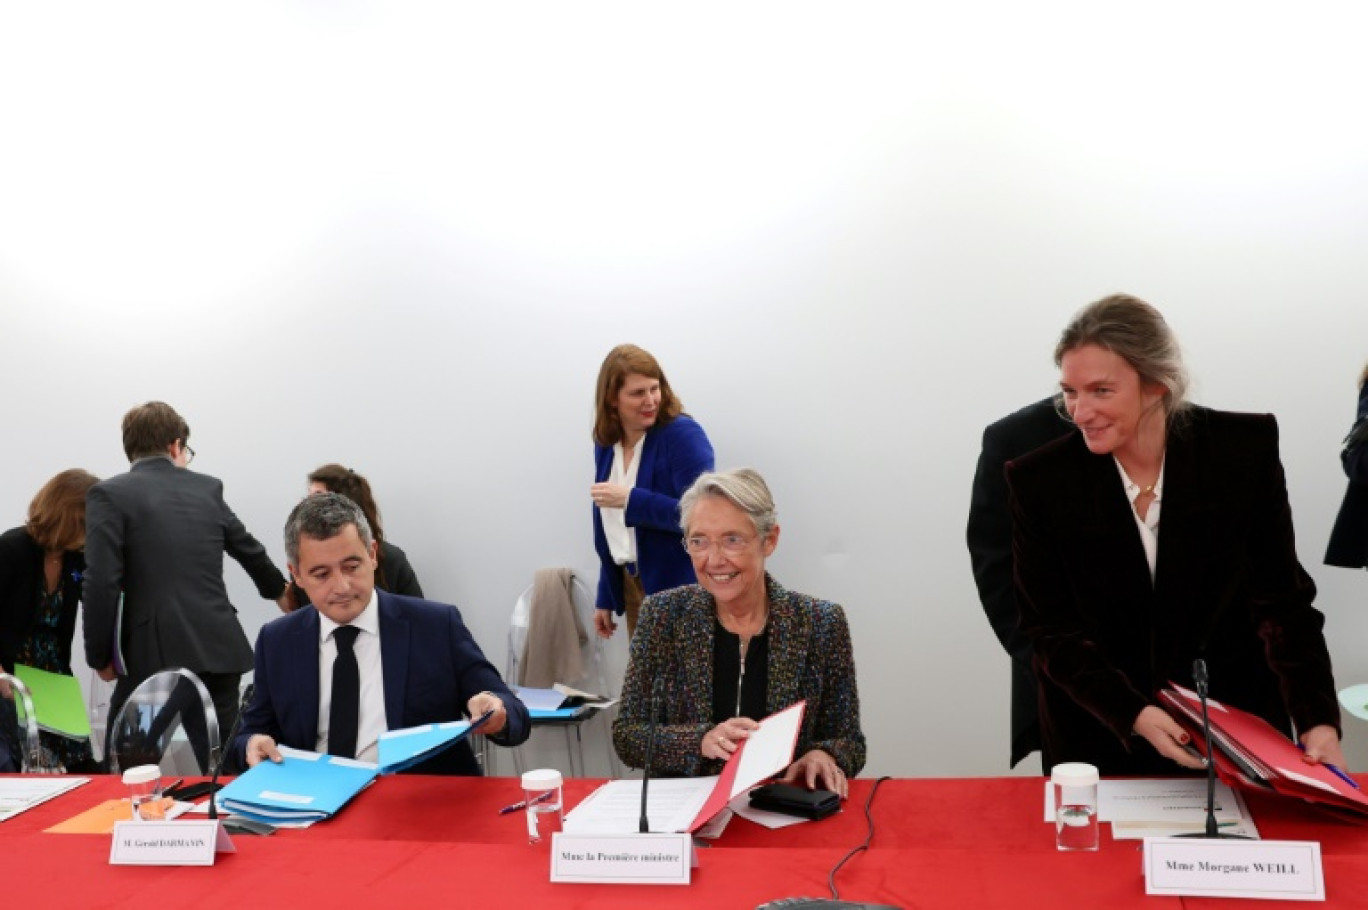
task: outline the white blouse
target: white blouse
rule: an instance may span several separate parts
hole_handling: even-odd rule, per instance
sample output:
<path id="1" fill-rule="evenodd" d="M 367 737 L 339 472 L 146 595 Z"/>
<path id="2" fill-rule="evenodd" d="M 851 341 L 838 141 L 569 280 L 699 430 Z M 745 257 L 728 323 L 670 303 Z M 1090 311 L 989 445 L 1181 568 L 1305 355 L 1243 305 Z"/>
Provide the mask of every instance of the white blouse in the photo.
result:
<path id="1" fill-rule="evenodd" d="M 1131 513 L 1136 522 L 1149 566 L 1152 584 L 1155 577 L 1157 561 L 1157 539 L 1159 528 L 1161 505 L 1163 494 L 1164 467 L 1163 463 L 1152 491 L 1154 498 L 1147 510 L 1145 518 L 1141 519 L 1135 508 L 1135 503 L 1143 489 L 1129 477 L 1118 459 L 1113 457 L 1123 483 L 1126 494 L 1131 505 Z"/>
<path id="2" fill-rule="evenodd" d="M 623 565 L 637 562 L 637 548 L 635 530 L 626 524 L 625 509 L 601 507 L 601 519 L 608 548 L 616 564 Z M 630 465 L 624 466 L 624 455 L 621 441 L 613 446 L 614 455 L 607 482 L 625 486 L 631 490 L 636 486 L 643 439 L 636 445 Z"/>

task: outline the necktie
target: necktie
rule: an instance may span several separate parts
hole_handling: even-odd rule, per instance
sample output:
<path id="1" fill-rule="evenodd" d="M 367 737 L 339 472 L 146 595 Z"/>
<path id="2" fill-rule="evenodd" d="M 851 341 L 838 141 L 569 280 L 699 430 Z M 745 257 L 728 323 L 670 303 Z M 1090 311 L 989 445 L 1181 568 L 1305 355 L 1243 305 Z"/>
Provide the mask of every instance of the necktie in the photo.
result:
<path id="1" fill-rule="evenodd" d="M 349 758 L 356 758 L 360 700 L 359 669 L 353 647 L 360 630 L 351 626 L 339 626 L 332 635 L 338 651 L 333 666 L 332 688 L 329 719 L 328 754 Z"/>

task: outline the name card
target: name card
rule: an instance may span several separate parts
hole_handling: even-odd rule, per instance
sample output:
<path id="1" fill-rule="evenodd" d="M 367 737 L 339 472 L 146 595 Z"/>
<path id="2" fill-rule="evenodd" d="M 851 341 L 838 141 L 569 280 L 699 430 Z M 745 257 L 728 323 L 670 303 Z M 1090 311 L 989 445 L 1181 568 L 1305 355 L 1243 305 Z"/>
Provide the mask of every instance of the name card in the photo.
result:
<path id="1" fill-rule="evenodd" d="M 131 821 L 115 823 L 109 863 L 114 864 L 145 865 L 214 865 L 217 852 L 235 852 L 235 846 L 219 821 L 204 820 L 163 822 Z"/>
<path id="2" fill-rule="evenodd" d="M 560 832 L 552 836 L 551 882 L 643 884 L 690 884 L 692 866 L 697 864 L 691 836 L 687 833 L 609 834 L 571 834 Z"/>
<path id="3" fill-rule="evenodd" d="M 1146 838 L 1144 842 L 1144 865 L 1147 894 L 1317 901 L 1325 900 L 1324 882 L 1319 842 L 1183 838 Z"/>

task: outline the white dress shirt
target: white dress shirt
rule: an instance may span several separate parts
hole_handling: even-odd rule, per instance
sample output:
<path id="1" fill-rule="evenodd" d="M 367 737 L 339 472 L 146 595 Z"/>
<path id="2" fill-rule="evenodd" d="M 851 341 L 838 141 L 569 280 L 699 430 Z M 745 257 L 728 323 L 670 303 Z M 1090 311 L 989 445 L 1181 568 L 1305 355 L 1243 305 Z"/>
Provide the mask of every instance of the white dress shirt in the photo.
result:
<path id="1" fill-rule="evenodd" d="M 358 664 L 360 687 L 360 709 L 357 738 L 357 759 L 370 762 L 378 762 L 378 736 L 388 729 L 386 721 L 377 595 L 373 590 L 368 606 L 349 624 L 360 630 L 353 647 Z M 316 752 L 327 753 L 333 668 L 337 653 L 337 646 L 332 634 L 340 626 L 319 611 L 319 688 L 320 698 Z"/>
<path id="2" fill-rule="evenodd" d="M 601 518 L 606 541 L 614 562 L 619 565 L 637 562 L 637 551 L 635 529 L 627 526 L 625 519 L 625 509 L 600 508 Z M 631 490 L 636 486 L 641 450 L 645 437 L 636 445 L 630 465 L 624 465 L 624 453 L 621 441 L 613 446 L 614 455 L 607 482 L 622 485 Z"/>
<path id="3" fill-rule="evenodd" d="M 1145 518 L 1141 519 L 1135 508 L 1135 503 L 1143 489 L 1129 477 L 1119 460 L 1113 458 L 1123 483 L 1126 494 L 1131 505 L 1131 513 L 1136 522 L 1150 571 L 1152 584 L 1155 578 L 1157 562 L 1157 539 L 1163 491 L 1164 467 L 1162 463 L 1159 474 L 1152 491 L 1154 497 L 1147 510 Z"/>

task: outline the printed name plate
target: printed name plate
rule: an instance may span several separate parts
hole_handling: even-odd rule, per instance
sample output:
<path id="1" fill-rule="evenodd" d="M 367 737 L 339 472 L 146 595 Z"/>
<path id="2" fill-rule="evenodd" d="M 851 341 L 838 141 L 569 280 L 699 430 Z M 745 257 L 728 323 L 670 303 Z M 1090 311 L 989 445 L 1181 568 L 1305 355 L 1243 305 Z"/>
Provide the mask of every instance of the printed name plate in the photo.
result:
<path id="1" fill-rule="evenodd" d="M 689 884 L 695 859 L 692 838 L 688 833 L 608 834 L 569 834 L 561 832 L 552 836 L 551 882 L 642 884 Z"/>
<path id="2" fill-rule="evenodd" d="M 203 820 L 158 822 L 130 821 L 115 823 L 109 863 L 114 864 L 147 865 L 214 865 L 216 852 L 235 852 L 235 846 L 219 821 Z"/>
<path id="3" fill-rule="evenodd" d="M 1144 864 L 1147 895 L 1232 897 L 1265 899 L 1325 901 L 1325 893 L 1319 842 L 1186 838 L 1146 838 L 1144 842 Z"/>

